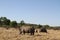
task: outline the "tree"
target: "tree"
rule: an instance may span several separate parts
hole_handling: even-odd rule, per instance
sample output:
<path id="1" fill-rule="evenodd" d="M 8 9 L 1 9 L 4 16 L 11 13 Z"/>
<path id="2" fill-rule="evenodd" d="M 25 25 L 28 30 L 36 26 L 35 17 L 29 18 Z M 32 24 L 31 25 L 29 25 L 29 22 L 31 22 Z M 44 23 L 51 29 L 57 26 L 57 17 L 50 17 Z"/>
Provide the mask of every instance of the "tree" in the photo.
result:
<path id="1" fill-rule="evenodd" d="M 15 27 L 16 29 L 17 23 L 16 21 L 12 21 L 10 24 L 11 27 Z"/>
<path id="2" fill-rule="evenodd" d="M 3 25 L 9 25 L 10 24 L 10 20 L 5 17 L 1 17 L 0 20 L 0 24 Z"/>
<path id="3" fill-rule="evenodd" d="M 1 19 L 0 21 L 0 26 L 1 24 Z"/>
<path id="4" fill-rule="evenodd" d="M 38 27 L 39 28 L 41 28 L 43 26 L 39 24 Z"/>
<path id="5" fill-rule="evenodd" d="M 49 28 L 51 26 L 48 25 L 44 25 L 45 28 Z"/>
<path id="6" fill-rule="evenodd" d="M 20 26 L 24 25 L 25 23 L 23 19 L 20 23 Z"/>
<path id="7" fill-rule="evenodd" d="M 8 18 L 5 23 L 7 24 L 5 25 L 10 25 L 10 20 Z"/>
<path id="8" fill-rule="evenodd" d="M 7 19 L 6 17 L 1 17 L 0 20 L 1 20 L 1 24 L 3 25 L 7 24 L 5 23 Z"/>

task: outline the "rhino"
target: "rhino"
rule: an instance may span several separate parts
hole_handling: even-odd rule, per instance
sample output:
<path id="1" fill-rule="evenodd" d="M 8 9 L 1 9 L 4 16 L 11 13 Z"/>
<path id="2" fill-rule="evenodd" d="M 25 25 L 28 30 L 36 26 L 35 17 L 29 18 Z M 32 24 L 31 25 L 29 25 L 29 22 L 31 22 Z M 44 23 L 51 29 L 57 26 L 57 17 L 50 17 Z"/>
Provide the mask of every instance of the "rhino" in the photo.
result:
<path id="1" fill-rule="evenodd" d="M 27 33 L 31 33 L 29 34 L 34 35 L 35 29 L 34 27 L 23 27 L 19 29 L 21 35 L 23 32 L 23 34 Z"/>

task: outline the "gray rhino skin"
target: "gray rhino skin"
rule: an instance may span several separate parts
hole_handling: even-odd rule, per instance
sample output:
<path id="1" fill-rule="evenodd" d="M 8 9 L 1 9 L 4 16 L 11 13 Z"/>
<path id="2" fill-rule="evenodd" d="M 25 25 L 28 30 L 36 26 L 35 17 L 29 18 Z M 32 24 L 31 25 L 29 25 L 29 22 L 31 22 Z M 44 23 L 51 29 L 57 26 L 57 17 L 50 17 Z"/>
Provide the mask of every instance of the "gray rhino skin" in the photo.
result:
<path id="1" fill-rule="evenodd" d="M 34 35 L 35 29 L 35 28 L 28 27 L 22 28 L 24 27 L 20 28 L 20 34 L 24 33 L 23 34 L 27 33 L 31 33 L 29 34 Z"/>

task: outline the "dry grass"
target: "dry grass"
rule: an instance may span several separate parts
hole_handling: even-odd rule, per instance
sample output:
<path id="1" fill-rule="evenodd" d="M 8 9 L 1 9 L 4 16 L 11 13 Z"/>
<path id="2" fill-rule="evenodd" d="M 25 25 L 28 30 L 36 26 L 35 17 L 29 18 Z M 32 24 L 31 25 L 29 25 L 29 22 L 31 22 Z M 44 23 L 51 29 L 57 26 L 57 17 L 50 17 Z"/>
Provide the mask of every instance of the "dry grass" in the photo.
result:
<path id="1" fill-rule="evenodd" d="M 8 29 L 8 30 L 4 28 L 0 28 L 0 40 L 60 40 L 60 30 L 48 30 L 48 31 L 47 35 L 46 33 L 40 33 L 42 32 L 38 33 L 34 33 L 36 34 L 32 36 L 28 34 L 24 35 L 20 35 L 19 32 L 19 30 L 17 29 L 12 28 Z"/>

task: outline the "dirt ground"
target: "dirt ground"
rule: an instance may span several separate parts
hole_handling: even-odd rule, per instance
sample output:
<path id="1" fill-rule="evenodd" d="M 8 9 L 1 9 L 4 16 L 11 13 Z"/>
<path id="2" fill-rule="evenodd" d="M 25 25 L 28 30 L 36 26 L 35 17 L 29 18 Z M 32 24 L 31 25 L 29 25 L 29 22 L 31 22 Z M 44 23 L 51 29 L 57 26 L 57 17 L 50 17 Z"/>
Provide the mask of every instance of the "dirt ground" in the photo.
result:
<path id="1" fill-rule="evenodd" d="M 49 30 L 48 29 L 48 33 L 44 33 L 40 32 L 34 34 L 36 35 L 32 35 L 32 36 L 28 34 L 23 35 L 24 34 L 20 35 L 22 34 L 19 34 L 19 30 L 17 29 L 12 28 L 8 29 L 8 30 L 4 28 L 0 28 L 0 40 L 60 40 L 60 30 L 51 30 L 53 29 Z"/>

